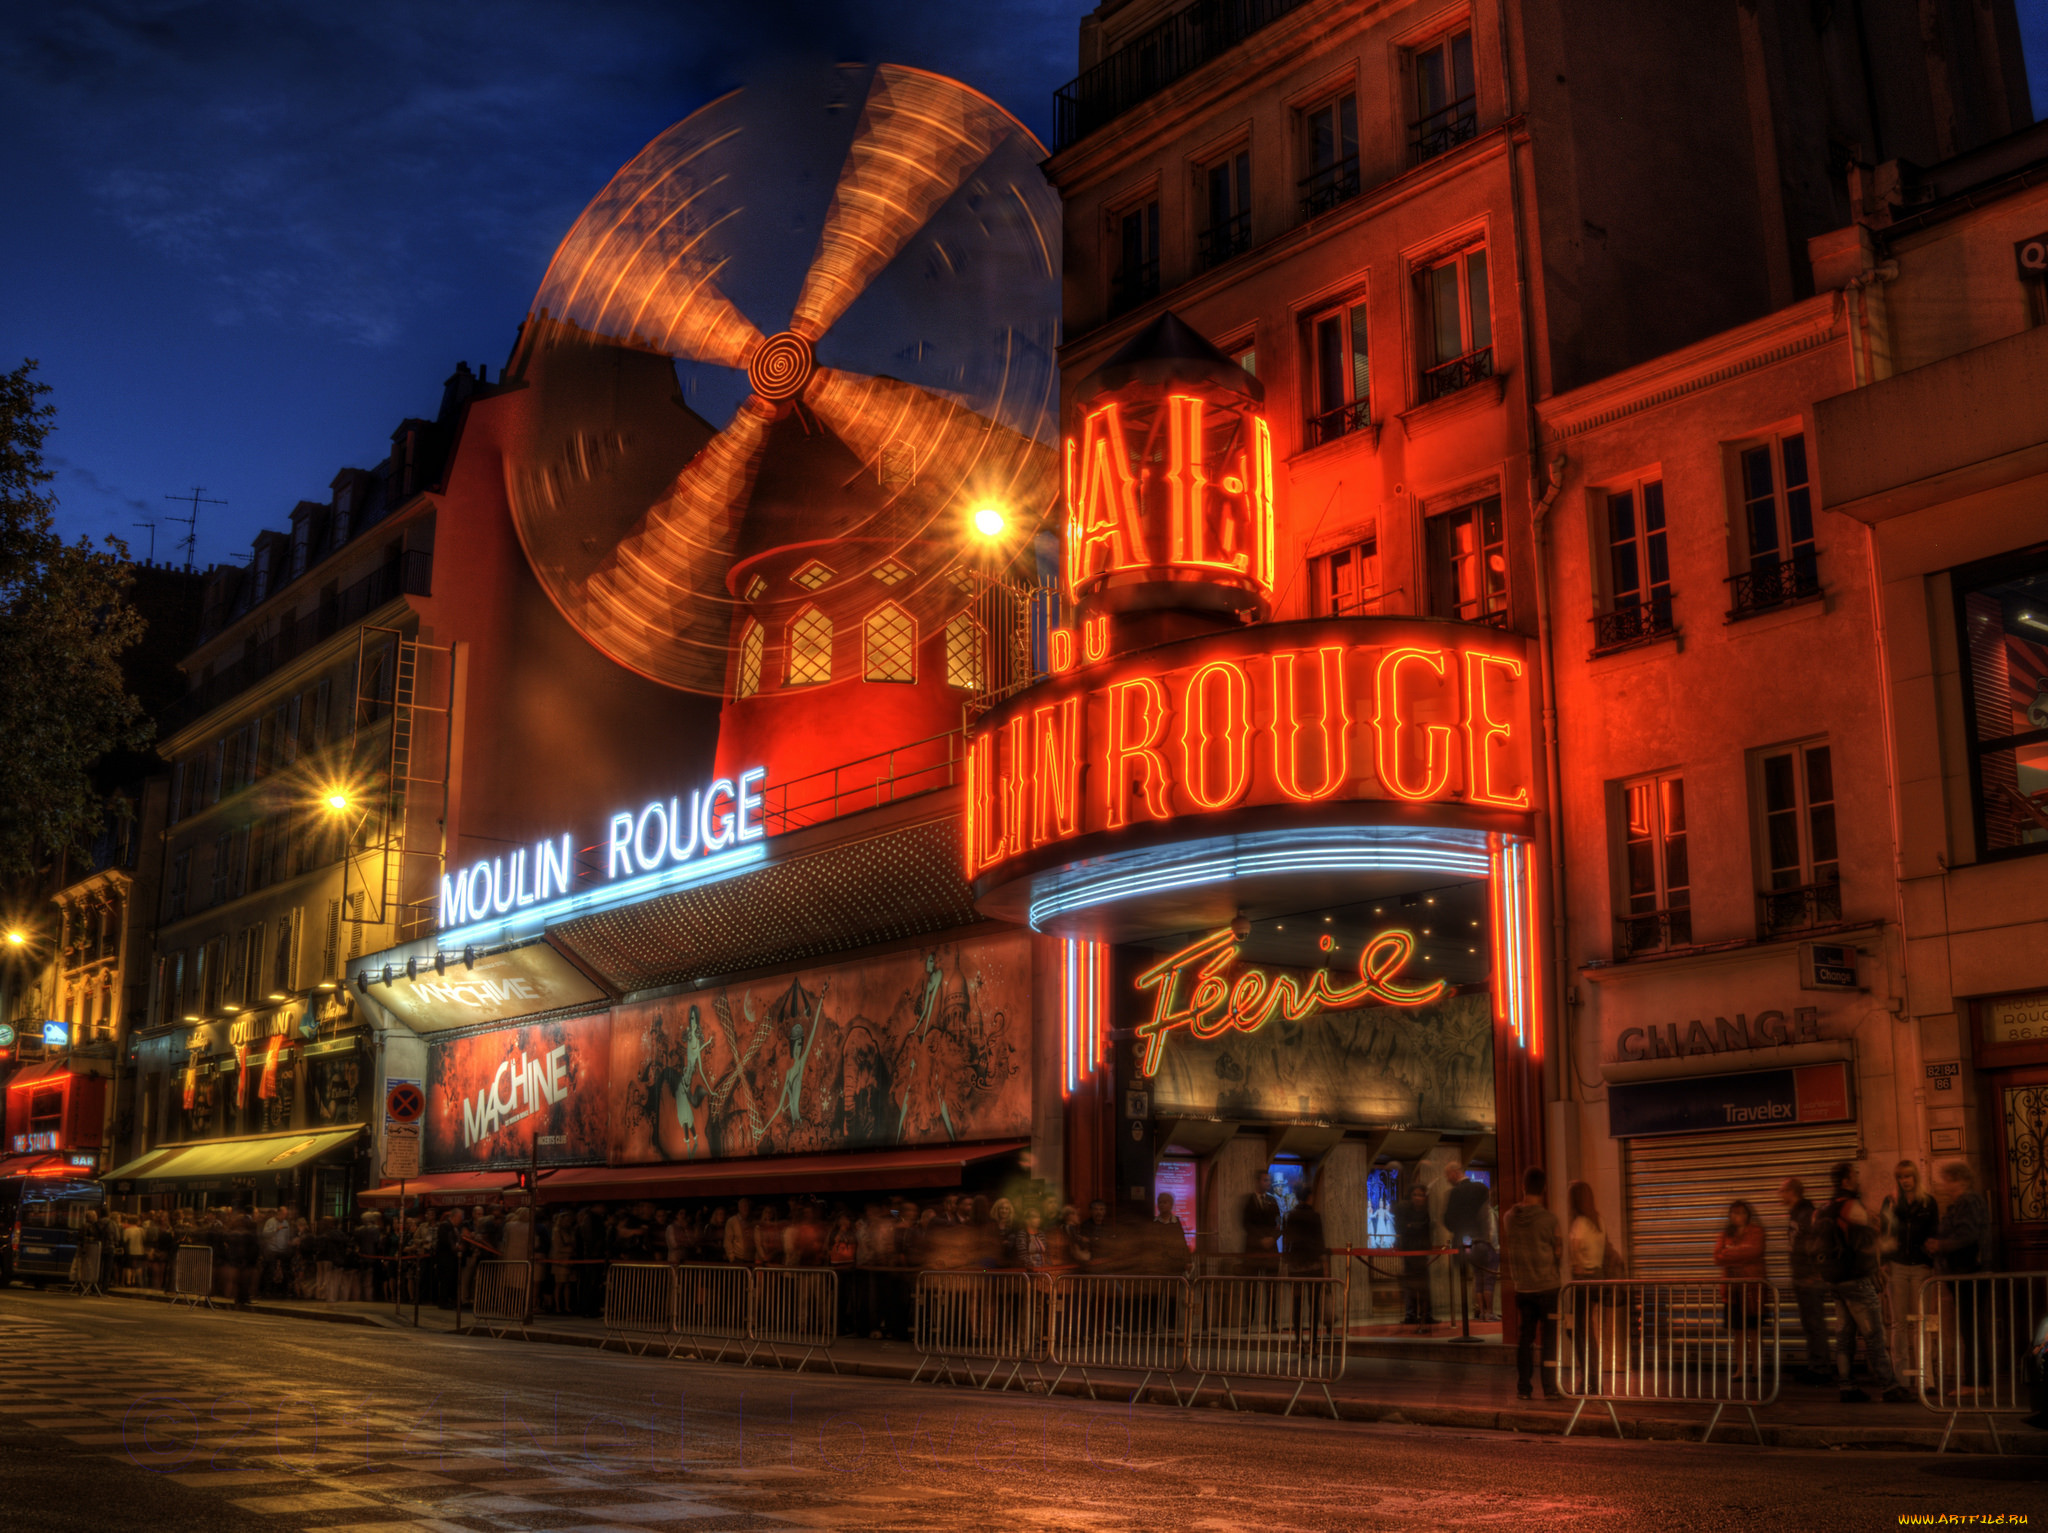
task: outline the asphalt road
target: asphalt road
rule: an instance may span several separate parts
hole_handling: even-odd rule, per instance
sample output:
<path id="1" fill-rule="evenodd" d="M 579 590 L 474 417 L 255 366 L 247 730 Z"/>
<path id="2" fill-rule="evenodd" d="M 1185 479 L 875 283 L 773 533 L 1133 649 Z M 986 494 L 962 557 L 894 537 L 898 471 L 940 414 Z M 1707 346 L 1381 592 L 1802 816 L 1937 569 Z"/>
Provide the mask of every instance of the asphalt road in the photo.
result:
<path id="1" fill-rule="evenodd" d="M 155 1303 L 74 1297 L 0 1291 L 0 1528 L 71 1533 L 423 1528 L 443 1533 L 716 1530 L 743 1528 L 1093 1530 L 1553 1529 L 1814 1530 L 1896 1528 L 1902 1514 L 2028 1514 L 2048 1527 L 2048 1459 L 1784 1452 L 1472 1433 L 977 1394 L 961 1389 L 804 1375 L 245 1314 L 194 1313 Z"/>

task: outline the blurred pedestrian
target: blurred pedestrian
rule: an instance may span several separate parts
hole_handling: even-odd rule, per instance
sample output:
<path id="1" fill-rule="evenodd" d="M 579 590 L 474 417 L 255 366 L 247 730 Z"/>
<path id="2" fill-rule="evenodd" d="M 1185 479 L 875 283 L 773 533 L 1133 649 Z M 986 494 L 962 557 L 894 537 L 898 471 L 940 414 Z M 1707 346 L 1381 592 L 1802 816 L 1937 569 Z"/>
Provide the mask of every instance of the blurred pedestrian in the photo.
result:
<path id="1" fill-rule="evenodd" d="M 1833 1377 L 1833 1363 L 1826 1317 L 1827 1290 L 1821 1271 L 1814 1226 L 1815 1210 L 1799 1178 L 1788 1178 L 1780 1186 L 1780 1200 L 1786 1211 L 1790 1275 L 1804 1342 L 1803 1378 L 1810 1383 L 1825 1382 Z"/>
<path id="2" fill-rule="evenodd" d="M 1541 1167 L 1528 1167 L 1523 1176 L 1524 1197 L 1502 1218 L 1502 1248 L 1508 1277 L 1514 1288 L 1518 1322 L 1517 1345 L 1517 1397 L 1531 1399 L 1536 1347 L 1540 1333 L 1542 1353 L 1541 1387 L 1545 1399 L 1557 1398 L 1555 1379 L 1557 1298 L 1564 1264 L 1564 1243 L 1558 1222 L 1543 1203 L 1548 1178 Z"/>
<path id="3" fill-rule="evenodd" d="M 1886 1264 L 1884 1282 L 1890 1345 L 1895 1370 L 1903 1380 L 1918 1378 L 1923 1293 L 1926 1281 L 1933 1276 L 1932 1258 L 1926 1247 L 1928 1240 L 1937 1238 L 1940 1213 L 1936 1200 L 1921 1188 L 1919 1169 L 1912 1160 L 1900 1160 L 1894 1168 L 1894 1189 L 1884 1200 L 1879 1209 L 1880 1248 Z"/>
<path id="4" fill-rule="evenodd" d="M 1418 1179 L 1411 1184 L 1407 1198 L 1395 1211 L 1395 1247 L 1403 1253 L 1401 1285 L 1404 1296 L 1404 1323 L 1424 1330 L 1434 1325 L 1431 1258 L 1434 1224 L 1428 1208 L 1429 1188 Z"/>
<path id="5" fill-rule="evenodd" d="M 1760 1324 L 1766 1303 L 1766 1232 L 1757 1219 L 1752 1204 L 1738 1198 L 1729 1205 L 1724 1226 L 1716 1240 L 1712 1258 L 1723 1274 L 1724 1321 L 1734 1352 L 1733 1377 L 1744 1378 L 1752 1367 L 1761 1368 Z"/>
<path id="6" fill-rule="evenodd" d="M 1904 1402 L 1910 1398 L 1893 1375 L 1877 1280 L 1881 1263 L 1876 1225 L 1860 1199 L 1860 1170 L 1854 1162 L 1840 1162 L 1831 1171 L 1833 1190 L 1829 1203 L 1815 1214 L 1815 1226 L 1822 1254 L 1822 1275 L 1833 1291 L 1840 1320 L 1837 1336 L 1836 1370 L 1842 1403 L 1862 1403 L 1870 1397 L 1853 1383 L 1854 1352 L 1860 1338 L 1870 1375 L 1887 1402 Z"/>

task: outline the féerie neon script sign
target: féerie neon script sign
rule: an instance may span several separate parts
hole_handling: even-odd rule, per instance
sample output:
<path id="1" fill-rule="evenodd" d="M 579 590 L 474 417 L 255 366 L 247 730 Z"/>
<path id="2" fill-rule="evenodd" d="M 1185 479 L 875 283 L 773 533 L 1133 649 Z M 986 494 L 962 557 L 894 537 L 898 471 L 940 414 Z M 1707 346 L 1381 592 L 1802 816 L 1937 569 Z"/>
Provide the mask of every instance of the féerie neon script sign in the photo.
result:
<path id="1" fill-rule="evenodd" d="M 1298 1022 L 1320 1010 L 1344 1010 L 1368 1004 L 1419 1006 L 1439 1000 L 1449 987 L 1442 979 L 1415 988 L 1395 982 L 1416 946 L 1413 934 L 1400 928 L 1381 932 L 1364 943 L 1358 958 L 1358 981 L 1334 987 L 1326 970 L 1316 970 L 1305 983 L 1288 974 L 1273 976 L 1251 967 L 1229 975 L 1242 949 L 1233 932 L 1226 927 L 1174 953 L 1137 976 L 1136 986 L 1154 993 L 1153 1014 L 1135 1030 L 1147 1041 L 1142 1070 L 1147 1077 L 1155 1074 L 1168 1032 L 1184 1026 L 1195 1039 L 1212 1040 L 1231 1030 L 1250 1032 L 1262 1027 L 1277 1013 Z M 1325 953 L 1335 951 L 1335 940 L 1326 933 L 1319 943 Z M 1182 1004 L 1183 980 L 1192 972 L 1192 983 Z"/>

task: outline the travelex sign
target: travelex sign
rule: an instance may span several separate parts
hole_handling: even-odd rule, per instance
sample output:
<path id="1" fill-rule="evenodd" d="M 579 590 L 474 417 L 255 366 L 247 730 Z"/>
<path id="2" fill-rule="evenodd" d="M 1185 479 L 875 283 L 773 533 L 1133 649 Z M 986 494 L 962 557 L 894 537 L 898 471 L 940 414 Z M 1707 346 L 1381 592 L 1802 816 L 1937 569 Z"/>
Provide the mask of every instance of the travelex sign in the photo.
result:
<path id="1" fill-rule="evenodd" d="M 602 885 L 675 870 L 764 837 L 762 781 L 767 769 L 754 767 L 734 779 L 721 777 L 690 793 L 686 809 L 681 794 L 649 803 L 637 812 L 619 811 L 609 817 L 604 840 L 594 850 L 602 852 Z M 475 863 L 440 880 L 439 926 L 442 930 L 509 917 L 569 895 L 578 878 L 593 879 L 593 873 L 577 871 L 574 837 L 566 832 L 555 841 L 544 841 Z"/>

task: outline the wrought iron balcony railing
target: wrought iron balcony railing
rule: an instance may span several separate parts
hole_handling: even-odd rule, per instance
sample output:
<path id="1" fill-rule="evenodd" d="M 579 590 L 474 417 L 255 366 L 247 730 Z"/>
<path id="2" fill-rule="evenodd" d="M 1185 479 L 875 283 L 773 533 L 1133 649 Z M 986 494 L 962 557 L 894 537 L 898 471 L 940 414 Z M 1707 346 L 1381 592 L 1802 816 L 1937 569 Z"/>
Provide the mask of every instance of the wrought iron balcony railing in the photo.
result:
<path id="1" fill-rule="evenodd" d="M 1467 97 L 1409 125 L 1410 163 L 1416 165 L 1445 153 L 1475 137 L 1477 132 L 1476 97 Z"/>
<path id="2" fill-rule="evenodd" d="M 1766 938 L 1838 922 L 1842 919 L 1842 906 L 1839 880 L 1830 880 L 1812 884 L 1762 892 L 1759 896 L 1761 934 Z"/>
<path id="3" fill-rule="evenodd" d="M 1489 345 L 1425 370 L 1422 375 L 1421 384 L 1422 401 L 1427 402 L 1442 398 L 1494 376 L 1493 350 Z"/>
<path id="4" fill-rule="evenodd" d="M 1819 595 L 1821 590 L 1817 567 L 1817 553 L 1809 550 L 1796 553 L 1792 559 L 1775 562 L 1753 563 L 1750 569 L 1729 577 L 1731 596 L 1730 618 L 1739 618 L 1767 611 Z"/>
<path id="5" fill-rule="evenodd" d="M 1311 219 L 1357 196 L 1361 189 L 1359 158 L 1354 154 L 1311 172 L 1298 183 L 1303 219 Z"/>
<path id="6" fill-rule="evenodd" d="M 1122 314 L 1157 296 L 1160 290 L 1160 267 L 1157 259 L 1127 267 L 1117 273 L 1112 282 L 1111 307 L 1113 313 Z"/>
<path id="7" fill-rule="evenodd" d="M 1369 429 L 1372 425 L 1369 400 L 1358 400 L 1309 417 L 1306 424 L 1307 445 L 1312 448 L 1356 432 Z"/>
<path id="8" fill-rule="evenodd" d="M 1648 601 L 1617 606 L 1609 611 L 1595 614 L 1592 619 L 1595 629 L 1595 653 L 1623 648 L 1671 635 L 1675 632 L 1671 594 L 1666 591 L 1652 596 Z"/>
<path id="9" fill-rule="evenodd" d="M 1646 953 L 1664 951 L 1690 946 L 1692 942 L 1691 912 L 1687 906 L 1646 911 L 1633 912 L 1615 918 L 1615 957 L 1623 959 Z"/>
<path id="10" fill-rule="evenodd" d="M 1247 210 L 1199 232 L 1198 238 L 1199 265 L 1205 270 L 1220 264 L 1250 248 L 1250 218 Z"/>

